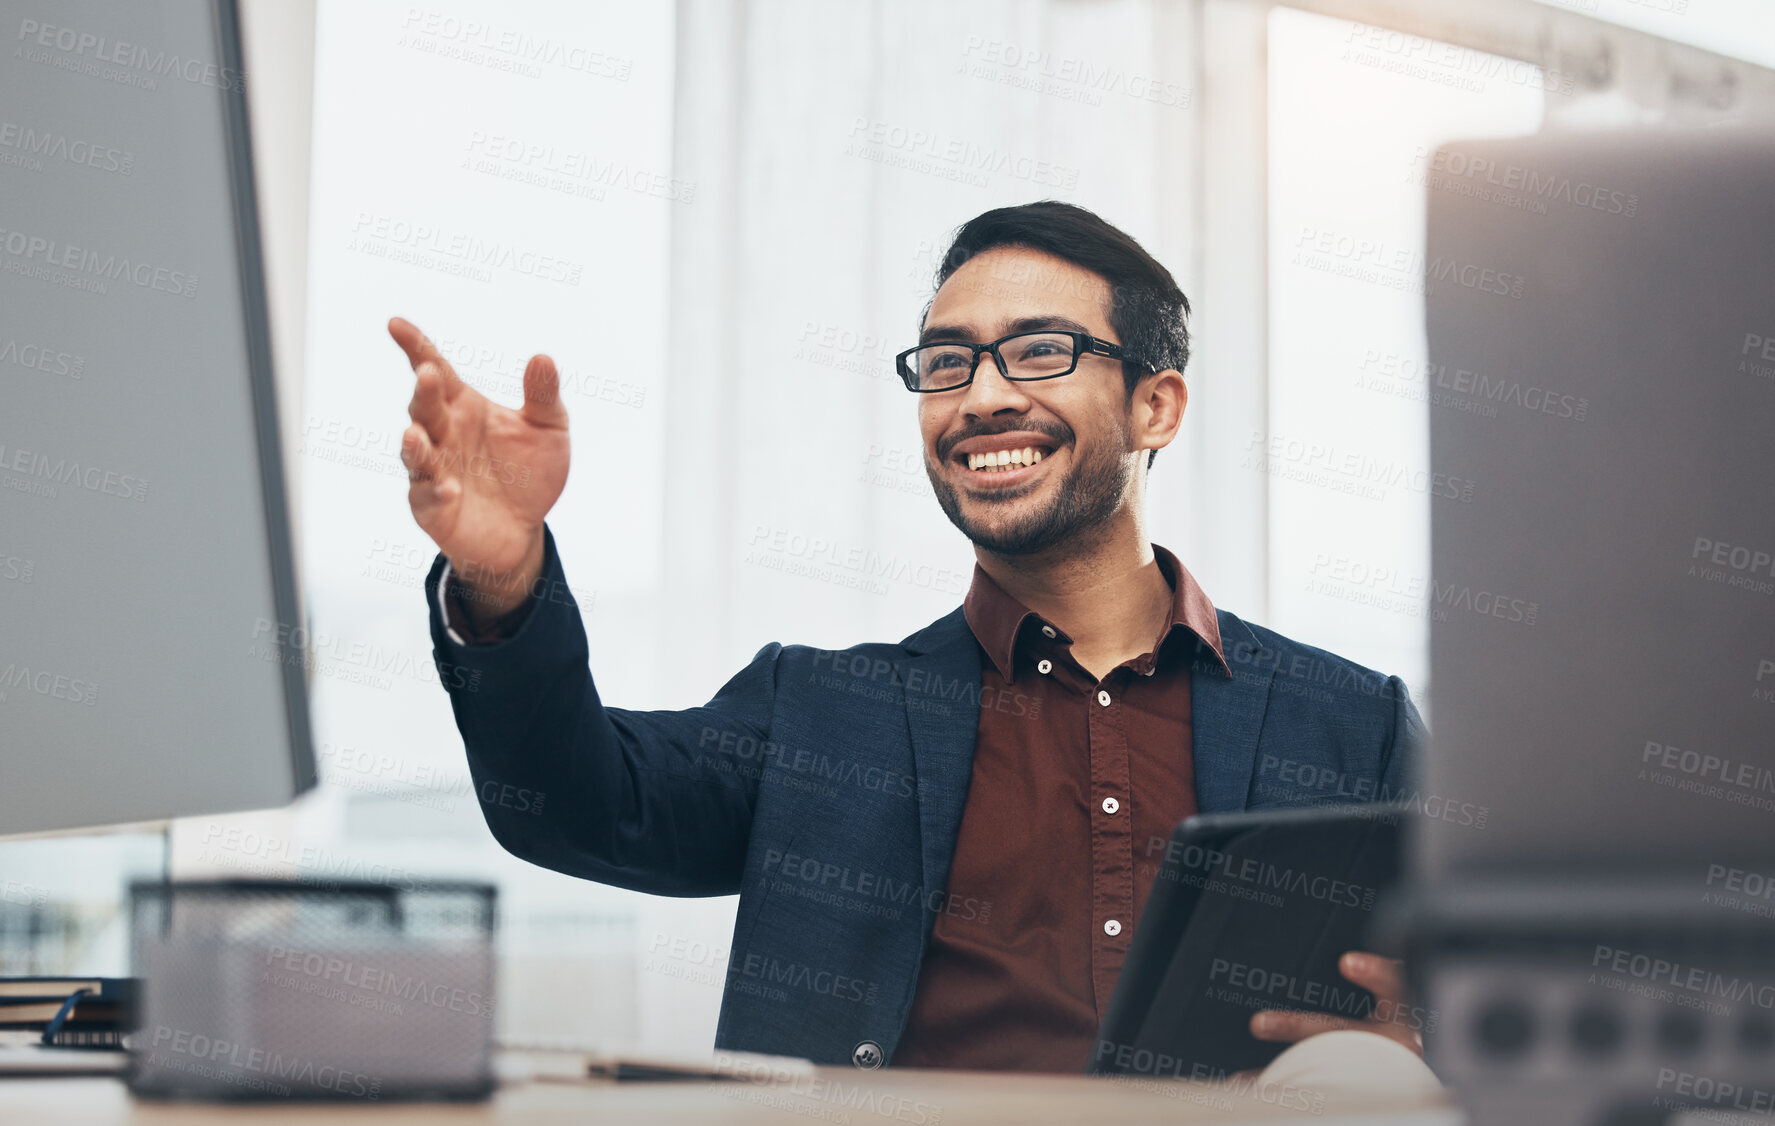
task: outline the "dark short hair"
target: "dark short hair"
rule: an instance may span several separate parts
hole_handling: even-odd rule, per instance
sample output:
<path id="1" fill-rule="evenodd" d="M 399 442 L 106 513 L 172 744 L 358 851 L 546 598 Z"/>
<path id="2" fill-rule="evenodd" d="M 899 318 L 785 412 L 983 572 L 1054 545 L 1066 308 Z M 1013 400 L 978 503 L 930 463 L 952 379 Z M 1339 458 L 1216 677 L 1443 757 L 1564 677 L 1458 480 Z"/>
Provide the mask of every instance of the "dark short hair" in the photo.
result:
<path id="1" fill-rule="evenodd" d="M 1168 270 L 1129 235 L 1091 211 L 1056 199 L 988 210 L 958 228 L 936 271 L 934 289 L 938 289 L 964 264 L 981 253 L 1001 247 L 1022 247 L 1044 252 L 1096 274 L 1108 284 L 1111 293 L 1108 320 L 1130 358 L 1123 364 L 1125 392 L 1130 399 L 1140 378 L 1152 371 L 1185 368 L 1190 354 L 1189 301 Z M 1158 451 L 1152 450 L 1148 462 L 1149 468 Z"/>

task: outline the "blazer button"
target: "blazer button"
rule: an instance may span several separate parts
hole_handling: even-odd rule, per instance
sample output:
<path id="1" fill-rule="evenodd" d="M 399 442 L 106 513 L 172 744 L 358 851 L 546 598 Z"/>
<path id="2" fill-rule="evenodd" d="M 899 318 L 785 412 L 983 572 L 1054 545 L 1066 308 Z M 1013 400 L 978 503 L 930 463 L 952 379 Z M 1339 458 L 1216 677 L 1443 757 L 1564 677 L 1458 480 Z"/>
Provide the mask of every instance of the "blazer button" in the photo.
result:
<path id="1" fill-rule="evenodd" d="M 876 1069 L 882 1066 L 884 1059 L 882 1050 L 879 1044 L 871 1040 L 864 1040 L 855 1047 L 852 1054 L 853 1063 L 857 1067 L 863 1069 Z"/>

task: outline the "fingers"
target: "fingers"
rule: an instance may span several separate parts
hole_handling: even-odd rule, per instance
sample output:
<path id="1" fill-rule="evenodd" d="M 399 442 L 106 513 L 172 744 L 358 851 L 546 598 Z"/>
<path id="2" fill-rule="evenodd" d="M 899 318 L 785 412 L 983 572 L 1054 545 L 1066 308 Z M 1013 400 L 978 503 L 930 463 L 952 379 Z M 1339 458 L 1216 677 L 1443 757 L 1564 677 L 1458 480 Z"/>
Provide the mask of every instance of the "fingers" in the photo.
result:
<path id="1" fill-rule="evenodd" d="M 449 414 L 442 377 L 434 361 L 425 360 L 416 367 L 415 390 L 408 409 L 411 418 L 424 429 L 431 443 L 440 444 L 447 440 L 449 427 Z"/>
<path id="2" fill-rule="evenodd" d="M 1394 1041 L 1421 1055 L 1423 1050 L 1422 1038 L 1413 1030 L 1405 1026 L 1378 1019 L 1356 1020 L 1315 1012 L 1283 1010 L 1269 1010 L 1254 1014 L 1249 1023 L 1250 1032 L 1255 1039 L 1271 1042 L 1294 1043 L 1322 1033 L 1334 1031 L 1360 1031 L 1375 1034 Z"/>
<path id="3" fill-rule="evenodd" d="M 400 317 L 393 317 L 388 323 L 387 328 L 390 335 L 406 354 L 410 364 L 417 373 L 421 365 L 427 363 L 435 364 L 438 369 L 446 399 L 453 399 L 464 385 L 449 363 L 438 351 L 432 341 L 410 322 Z"/>
<path id="4" fill-rule="evenodd" d="M 404 431 L 401 446 L 401 459 L 409 471 L 409 504 L 420 527 L 430 533 L 439 529 L 442 520 L 462 494 L 461 484 L 454 475 L 445 471 L 435 446 L 419 423 L 414 423 Z"/>
<path id="5" fill-rule="evenodd" d="M 1420 1010 L 1407 1006 L 1404 966 L 1401 961 L 1363 952 L 1347 952 L 1340 960 L 1339 969 L 1347 979 L 1372 993 L 1376 1000 L 1368 1027 L 1422 1054 L 1423 1040 L 1417 1029 L 1422 1026 L 1423 1016 Z"/>
<path id="6" fill-rule="evenodd" d="M 410 483 L 422 483 L 436 480 L 440 466 L 436 447 L 422 424 L 414 422 L 403 433 L 400 451 L 401 460 L 408 470 Z"/>
<path id="7" fill-rule="evenodd" d="M 390 335 L 406 354 L 411 364 L 415 367 L 425 359 L 439 357 L 433 344 L 416 326 L 403 318 L 397 316 L 390 319 L 387 328 Z"/>
<path id="8" fill-rule="evenodd" d="M 529 361 L 524 374 L 524 402 L 521 413 L 525 420 L 534 425 L 549 428 L 564 428 L 567 423 L 567 413 L 560 397 L 558 372 L 551 358 L 545 355 L 538 354 Z"/>
<path id="9" fill-rule="evenodd" d="M 1323 1032 L 1338 1030 L 1363 1029 L 1368 1027 L 1366 1023 L 1320 1013 L 1286 1010 L 1267 1010 L 1253 1014 L 1249 1025 L 1252 1036 L 1262 1041 L 1292 1043 Z"/>
<path id="10" fill-rule="evenodd" d="M 1351 951 L 1343 955 L 1339 962 L 1340 971 L 1346 979 L 1375 995 L 1375 1014 L 1397 1010 L 1404 1000 L 1403 963 L 1365 952 Z M 1252 1036 L 1263 1041 L 1293 1042 L 1322 1032 L 1341 1029 L 1360 1029 L 1375 1030 L 1376 1020 L 1357 1021 L 1328 1014 L 1287 1010 L 1266 1010 L 1253 1015 L 1250 1024 Z"/>
<path id="11" fill-rule="evenodd" d="M 1258 1040 L 1292 1043 L 1327 1031 L 1356 1030 L 1377 1033 L 1421 1053 L 1422 1039 L 1415 1030 L 1414 1020 L 1400 1019 L 1406 1016 L 1403 963 L 1365 952 L 1350 951 L 1339 960 L 1339 970 L 1346 978 L 1374 995 L 1376 1003 L 1368 1020 L 1355 1020 L 1323 1013 L 1287 1010 L 1267 1010 L 1254 1014 L 1249 1024 L 1252 1036 Z"/>
<path id="12" fill-rule="evenodd" d="M 1340 972 L 1350 981 L 1370 991 L 1375 996 L 1377 1003 L 1391 1003 L 1394 1007 L 1404 1002 L 1405 990 L 1403 964 L 1399 961 L 1364 952 L 1352 951 L 1344 954 L 1339 963 Z"/>

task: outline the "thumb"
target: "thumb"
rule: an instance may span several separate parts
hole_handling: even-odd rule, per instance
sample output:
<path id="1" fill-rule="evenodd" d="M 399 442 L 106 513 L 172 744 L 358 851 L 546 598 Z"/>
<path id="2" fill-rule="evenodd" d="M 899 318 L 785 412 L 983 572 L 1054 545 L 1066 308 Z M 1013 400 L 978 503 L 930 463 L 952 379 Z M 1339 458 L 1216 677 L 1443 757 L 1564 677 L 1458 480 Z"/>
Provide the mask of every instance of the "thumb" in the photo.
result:
<path id="1" fill-rule="evenodd" d="M 539 354 L 532 357 L 526 368 L 523 381 L 524 399 L 521 415 L 528 422 L 535 426 L 552 429 L 566 428 L 567 413 L 560 399 L 559 378 L 554 362 L 547 355 Z"/>

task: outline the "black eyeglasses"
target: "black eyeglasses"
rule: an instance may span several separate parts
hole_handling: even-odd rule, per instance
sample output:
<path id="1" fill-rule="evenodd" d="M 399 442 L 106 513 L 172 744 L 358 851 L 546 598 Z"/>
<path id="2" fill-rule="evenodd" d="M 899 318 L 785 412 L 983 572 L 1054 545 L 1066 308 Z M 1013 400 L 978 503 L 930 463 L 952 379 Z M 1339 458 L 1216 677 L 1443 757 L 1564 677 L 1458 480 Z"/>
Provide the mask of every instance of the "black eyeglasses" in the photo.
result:
<path id="1" fill-rule="evenodd" d="M 1075 371 L 1080 354 L 1097 354 L 1127 362 L 1130 358 L 1122 347 L 1080 331 L 1047 330 L 1018 333 L 982 344 L 954 341 L 926 343 L 897 354 L 895 367 L 909 390 L 919 394 L 963 388 L 972 382 L 980 355 L 991 354 L 1002 377 L 1015 381 L 1037 381 L 1060 377 Z"/>

